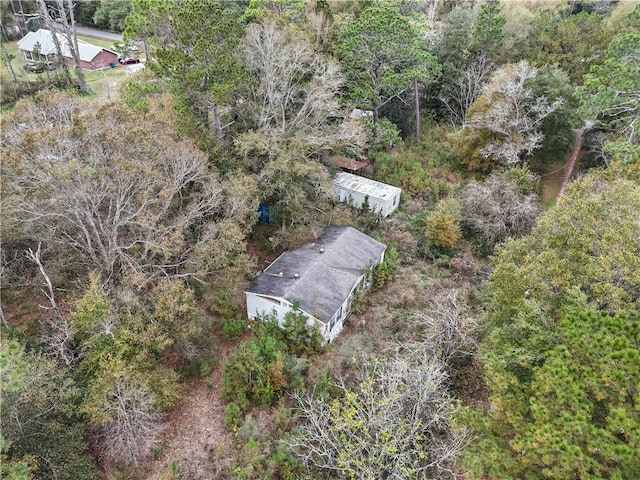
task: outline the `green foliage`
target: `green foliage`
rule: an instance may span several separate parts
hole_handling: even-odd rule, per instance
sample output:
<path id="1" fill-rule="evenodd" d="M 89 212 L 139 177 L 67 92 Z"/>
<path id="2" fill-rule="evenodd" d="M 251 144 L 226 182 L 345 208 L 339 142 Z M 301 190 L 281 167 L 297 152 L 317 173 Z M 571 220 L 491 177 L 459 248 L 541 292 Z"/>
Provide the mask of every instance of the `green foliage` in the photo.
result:
<path id="1" fill-rule="evenodd" d="M 456 82 L 473 60 L 471 46 L 471 34 L 474 30 L 473 25 L 474 17 L 472 9 L 463 5 L 458 5 L 448 14 L 444 20 L 440 37 L 436 47 L 436 55 L 442 66 L 442 78 L 435 87 L 443 97 L 449 95 L 452 91 Z"/>
<path id="2" fill-rule="evenodd" d="M 323 338 L 317 328 L 307 325 L 307 317 L 296 307 L 287 314 L 281 328 L 276 317 L 268 316 L 259 320 L 255 325 L 256 334 L 254 338 L 241 342 L 233 355 L 226 357 L 223 363 L 222 390 L 227 399 L 233 399 L 240 395 L 251 401 L 261 404 L 269 404 L 282 396 L 286 391 L 300 386 L 303 382 L 301 377 L 308 366 L 302 359 L 297 359 L 294 355 L 306 355 L 319 352 L 323 343 Z"/>
<path id="3" fill-rule="evenodd" d="M 439 201 L 436 205 L 433 211 L 428 213 L 424 218 L 424 232 L 429 242 L 437 249 L 441 249 L 447 253 L 455 249 L 461 237 L 460 220 L 460 201 L 453 195 Z"/>
<path id="4" fill-rule="evenodd" d="M 301 0 L 248 0 L 248 4 L 245 9 L 242 18 L 244 23 L 254 22 L 263 20 L 271 15 L 276 15 L 284 20 L 288 22 L 300 22 L 304 17 L 306 4 Z"/>
<path id="5" fill-rule="evenodd" d="M 306 468 L 301 461 L 294 457 L 293 453 L 289 450 L 284 442 L 279 442 L 276 449 L 269 456 L 267 461 L 270 471 L 275 472 L 275 478 L 286 480 L 310 480 L 314 477 L 309 476 Z"/>
<path id="6" fill-rule="evenodd" d="M 98 478 L 91 457 L 87 454 L 88 446 L 84 439 L 86 434 L 85 425 L 77 407 L 82 392 L 68 374 L 43 356 L 24 352 L 23 348 L 12 341 L 2 347 L 3 365 L 3 385 L 6 373 L 15 380 L 2 389 L 0 416 L 2 427 L 2 466 L 0 470 L 5 478 L 15 475 L 21 478 L 54 478 L 69 480 L 88 480 Z M 19 371 L 24 381 L 16 382 Z"/>
<path id="7" fill-rule="evenodd" d="M 624 180 L 608 181 L 597 175 L 590 175 L 571 183 L 554 208 L 542 215 L 528 236 L 509 242 L 499 251 L 491 279 L 491 289 L 493 293 L 491 323 L 497 326 L 506 326 L 522 312 L 538 311 L 543 319 L 577 295 L 586 297 L 587 301 L 600 309 L 607 309 L 613 312 L 624 308 L 640 308 L 640 259 L 637 254 L 640 243 L 637 233 L 640 228 L 640 189 L 637 184 Z"/>
<path id="8" fill-rule="evenodd" d="M 157 80 L 153 81 L 149 78 L 149 74 L 145 72 L 139 72 L 129 80 L 125 80 L 123 86 L 120 88 L 122 101 L 131 108 L 135 110 L 146 112 L 149 108 L 149 101 L 150 97 L 163 93 L 168 89 L 167 85 L 163 82 Z"/>
<path id="9" fill-rule="evenodd" d="M 592 66 L 603 64 L 602 53 L 611 39 L 611 35 L 600 17 L 596 14 L 582 12 L 575 15 L 564 15 L 547 11 L 543 15 L 539 15 L 538 20 L 532 29 L 532 37 L 531 61 L 539 65 L 556 65 L 568 74 L 571 81 L 574 85 L 581 84 L 584 76 Z"/>
<path id="10" fill-rule="evenodd" d="M 379 121 L 379 108 L 391 99 L 405 90 L 415 78 L 424 84 L 428 84 L 440 74 L 440 67 L 435 58 L 427 52 L 418 30 L 411 22 L 409 18 L 401 15 L 395 6 L 381 3 L 364 9 L 360 15 L 340 32 L 336 51 L 344 72 L 348 78 L 347 91 L 353 102 L 359 105 L 368 105 L 373 112 L 375 122 Z"/>
<path id="11" fill-rule="evenodd" d="M 245 330 L 245 322 L 239 315 L 234 317 L 228 318 L 223 321 L 222 328 L 221 332 L 224 339 L 228 341 L 234 340 L 242 334 Z"/>
<path id="12" fill-rule="evenodd" d="M 489 0 L 481 5 L 474 22 L 471 43 L 471 49 L 479 54 L 485 54 L 494 59 L 499 58 L 505 36 L 503 29 L 506 22 L 506 18 L 501 9 L 500 4 L 500 0 Z"/>
<path id="13" fill-rule="evenodd" d="M 10 393 L 20 389 L 25 385 L 26 381 L 25 376 L 27 372 L 29 365 L 24 358 L 24 346 L 15 340 L 9 340 L 3 337 L 0 349 L 0 376 L 3 380 L 0 384 L 0 392 Z"/>
<path id="14" fill-rule="evenodd" d="M 99 28 L 108 29 L 113 31 L 122 32 L 125 28 L 125 20 L 131 10 L 131 2 L 126 0 L 100 0 L 100 4 L 96 9 L 92 19 L 94 24 Z"/>
<path id="15" fill-rule="evenodd" d="M 367 142 L 370 150 L 372 153 L 378 151 L 388 149 L 402 143 L 400 132 L 396 125 L 386 118 L 381 118 L 378 122 L 374 122 L 372 118 L 367 118 L 366 125 L 368 136 Z"/>
<path id="16" fill-rule="evenodd" d="M 403 193 L 407 193 L 418 195 L 427 190 L 431 182 L 431 176 L 425 165 L 424 160 L 412 152 L 409 151 L 405 152 L 392 154 L 386 153 L 376 153 L 374 166 L 377 178 L 384 182 L 397 186 L 403 189 Z"/>
<path id="17" fill-rule="evenodd" d="M 210 352 L 212 343 L 208 337 L 209 323 L 197 305 L 194 292 L 188 285 L 179 280 L 165 280 L 158 283 L 151 293 L 151 299 L 155 305 L 153 313 L 154 320 L 164 334 L 171 339 L 172 345 L 178 353 L 187 359 L 192 359 Z"/>
<path id="18" fill-rule="evenodd" d="M 282 325 L 282 341 L 287 347 L 288 353 L 298 356 L 318 353 L 322 348 L 324 340 L 316 324 L 308 325 L 308 317 L 300 311 L 298 303 L 294 302 L 293 308 L 286 313 Z"/>
<path id="19" fill-rule="evenodd" d="M 495 167 L 495 163 L 493 159 L 482 152 L 483 148 L 488 144 L 496 140 L 497 136 L 488 129 L 473 129 L 465 128 L 449 133 L 447 137 L 453 148 L 454 154 L 458 162 L 466 167 L 466 170 L 473 172 L 488 172 Z"/>
<path id="20" fill-rule="evenodd" d="M 541 149 L 536 155 L 544 159 L 555 160 L 562 154 L 570 151 L 574 138 L 572 130 L 580 125 L 580 118 L 578 114 L 579 102 L 568 76 L 565 72 L 554 66 L 541 66 L 538 71 L 536 77 L 529 82 L 528 86 L 535 96 L 546 98 L 551 103 L 562 98 L 562 103 L 558 108 L 543 119 L 540 125 L 540 130 L 544 135 L 544 140 Z"/>
<path id="21" fill-rule="evenodd" d="M 283 346 L 278 347 L 278 341 L 270 336 L 260 336 L 258 338 L 241 342 L 233 355 L 226 357 L 223 362 L 222 391 L 226 398 L 231 399 L 241 392 L 248 400 L 263 404 L 269 404 L 285 391 L 286 384 L 283 355 Z"/>
<path id="22" fill-rule="evenodd" d="M 212 104 L 225 103 L 242 76 L 242 72 L 233 53 L 242 34 L 239 16 L 231 10 L 227 9 L 219 2 L 204 2 L 196 0 L 190 0 L 182 2 L 156 2 L 143 0 L 132 2 L 131 12 L 126 21 L 125 39 L 143 38 L 154 47 L 154 62 L 149 62 L 149 67 L 161 76 L 170 78 L 179 93 L 185 109 L 200 122 L 208 124 L 211 107 L 202 109 L 200 105 L 202 95 Z"/>
<path id="23" fill-rule="evenodd" d="M 529 195 L 535 192 L 537 180 L 537 176 L 533 174 L 527 165 L 520 166 L 515 166 L 505 170 L 498 174 L 502 176 L 507 180 L 514 183 L 517 187 L 520 193 L 524 195 Z"/>
<path id="24" fill-rule="evenodd" d="M 146 303 L 147 298 L 133 295 L 126 283 L 109 295 L 104 292 L 97 276 L 93 276 L 87 292 L 76 303 L 76 308 L 71 317 L 72 330 L 83 354 L 83 358 L 76 369 L 83 386 L 83 397 L 80 409 L 92 427 L 99 429 L 105 455 L 111 459 L 134 464 L 149 452 L 155 443 L 158 429 L 158 413 L 173 404 L 178 397 L 176 372 L 160 364 L 161 355 L 173 342 L 171 336 L 189 332 L 179 332 L 173 322 L 181 318 L 187 318 L 195 311 L 190 290 L 179 284 L 162 284 L 155 293 L 163 292 L 168 296 L 159 298 L 157 310 Z M 132 441 L 137 448 L 129 448 Z"/>
<path id="25" fill-rule="evenodd" d="M 470 450 L 468 460 L 475 477 L 484 473 L 492 476 L 529 479 L 550 478 L 636 478 L 640 473 L 636 455 L 640 446 L 640 421 L 637 416 L 640 378 L 640 352 L 637 347 L 640 340 L 640 327 L 638 313 L 619 313 L 613 316 L 603 312 L 579 309 L 564 316 L 555 329 L 556 346 L 546 352 L 543 364 L 535 369 L 529 383 L 519 382 L 501 366 L 500 354 L 488 364 L 488 377 L 494 393 L 492 399 L 493 408 L 487 427 L 492 436 L 479 442 Z M 500 459 L 486 453 L 501 451 Z"/>
<path id="26" fill-rule="evenodd" d="M 640 144 L 636 132 L 638 123 L 640 104 L 638 93 L 640 89 L 640 67 L 637 61 L 637 53 L 640 49 L 640 7 L 636 7 L 635 12 L 629 16 L 629 22 L 634 28 L 622 33 L 611 41 L 605 53 L 603 63 L 592 66 L 590 71 L 584 78 L 584 83 L 578 91 L 581 97 L 583 114 L 596 119 L 598 128 L 611 132 L 609 141 L 605 145 L 605 150 L 613 159 L 614 169 L 635 179 L 640 178 Z"/>
<path id="27" fill-rule="evenodd" d="M 313 395 L 319 400 L 328 402 L 339 397 L 342 391 L 337 387 L 336 382 L 331 373 L 327 370 L 320 370 L 317 374 L 314 380 L 313 391 Z"/>
<path id="28" fill-rule="evenodd" d="M 226 406 L 224 413 L 224 422 L 227 429 L 231 430 L 239 426 L 239 423 L 242 418 L 243 413 L 243 409 L 235 402 L 231 402 Z"/>
<path id="29" fill-rule="evenodd" d="M 373 275 L 373 288 L 381 288 L 393 278 L 395 271 L 399 253 L 395 245 L 391 243 L 387 243 L 387 248 L 384 260 L 374 268 Z"/>

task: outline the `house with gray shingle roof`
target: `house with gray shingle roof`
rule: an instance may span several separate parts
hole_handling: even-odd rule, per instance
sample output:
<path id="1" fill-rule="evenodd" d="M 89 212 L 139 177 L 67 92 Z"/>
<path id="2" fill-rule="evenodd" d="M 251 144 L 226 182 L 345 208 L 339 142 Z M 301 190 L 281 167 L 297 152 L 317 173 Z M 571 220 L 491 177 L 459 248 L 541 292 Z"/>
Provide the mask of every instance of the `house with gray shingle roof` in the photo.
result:
<path id="1" fill-rule="evenodd" d="M 372 269 L 383 261 L 386 248 L 384 244 L 351 227 L 334 227 L 326 227 L 323 234 L 320 238 L 297 249 L 285 252 L 274 261 L 256 278 L 245 292 L 248 317 L 253 320 L 258 319 L 266 314 L 274 314 L 282 325 L 285 315 L 294 308 L 294 302 L 308 318 L 308 325 L 316 325 L 327 342 L 331 341 L 338 335 L 351 308 L 354 296 L 358 290 L 368 288 L 368 275 Z"/>
<path id="2" fill-rule="evenodd" d="M 46 29 L 40 29 L 34 32 L 30 32 L 16 43 L 26 61 L 34 61 L 42 59 L 57 62 L 58 58 L 57 50 L 53 36 L 55 35 L 61 47 L 62 55 L 62 61 L 72 66 L 75 64 L 67 38 L 62 34 L 58 32 L 54 33 Z M 111 67 L 111 64 L 117 64 L 118 54 L 111 50 L 91 44 L 82 40 L 78 39 L 78 54 L 80 61 L 81 67 L 90 70 L 102 69 Z"/>

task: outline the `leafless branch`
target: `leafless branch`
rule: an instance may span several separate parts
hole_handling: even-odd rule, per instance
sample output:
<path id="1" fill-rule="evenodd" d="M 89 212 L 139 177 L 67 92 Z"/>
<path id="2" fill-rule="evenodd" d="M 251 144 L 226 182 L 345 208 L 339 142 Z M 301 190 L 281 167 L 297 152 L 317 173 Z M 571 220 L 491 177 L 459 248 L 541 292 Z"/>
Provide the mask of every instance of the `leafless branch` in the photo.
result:
<path id="1" fill-rule="evenodd" d="M 69 318 L 60 309 L 55 299 L 54 287 L 44 267 L 41 257 L 41 250 L 42 242 L 40 242 L 36 251 L 33 251 L 30 247 L 25 253 L 26 258 L 37 265 L 45 281 L 46 290 L 41 290 L 49 301 L 50 306 L 40 306 L 41 308 L 51 311 L 51 315 L 46 315 L 44 320 L 42 321 L 45 333 L 43 339 L 45 350 L 49 355 L 65 365 L 70 366 L 78 361 L 79 355 L 73 343 L 73 335 Z"/>

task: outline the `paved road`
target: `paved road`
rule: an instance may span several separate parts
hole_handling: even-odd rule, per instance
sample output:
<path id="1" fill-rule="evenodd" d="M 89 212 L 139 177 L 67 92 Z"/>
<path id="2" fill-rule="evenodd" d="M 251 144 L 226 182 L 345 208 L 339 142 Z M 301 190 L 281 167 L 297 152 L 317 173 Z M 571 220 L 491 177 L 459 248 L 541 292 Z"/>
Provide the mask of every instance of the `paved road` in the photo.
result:
<path id="1" fill-rule="evenodd" d="M 106 39 L 108 40 L 119 41 L 121 42 L 123 38 L 122 34 L 113 33 L 100 30 L 88 27 L 76 26 L 77 33 L 79 34 L 93 36 Z"/>

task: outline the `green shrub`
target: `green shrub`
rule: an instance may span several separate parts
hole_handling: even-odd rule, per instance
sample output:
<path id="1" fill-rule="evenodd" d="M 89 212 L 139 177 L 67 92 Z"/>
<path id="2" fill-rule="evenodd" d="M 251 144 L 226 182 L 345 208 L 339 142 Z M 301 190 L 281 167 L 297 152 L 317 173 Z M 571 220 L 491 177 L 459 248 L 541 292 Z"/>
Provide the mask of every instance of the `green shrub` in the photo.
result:
<path id="1" fill-rule="evenodd" d="M 243 410 L 240 407 L 236 402 L 231 402 L 226 406 L 224 413 L 224 422 L 226 427 L 230 430 L 234 428 L 239 426 L 239 423 L 242 417 Z"/>
<path id="2" fill-rule="evenodd" d="M 368 118 L 365 125 L 368 135 L 368 139 L 369 149 L 372 151 L 382 150 L 402 144 L 402 139 L 400 135 L 400 131 L 396 125 L 385 117 L 381 117 L 376 124 L 374 123 L 372 118 Z"/>
<path id="3" fill-rule="evenodd" d="M 234 340 L 238 337 L 244 332 L 245 328 L 245 321 L 239 316 L 228 318 L 223 322 L 221 333 L 224 339 L 228 341 Z"/>
<path id="4" fill-rule="evenodd" d="M 316 398 L 323 401 L 329 401 L 332 399 L 337 398 L 340 393 L 340 389 L 336 386 L 335 380 L 328 370 L 322 370 L 316 375 L 313 393 Z"/>
<path id="5" fill-rule="evenodd" d="M 461 237 L 460 218 L 460 203 L 458 199 L 454 197 L 449 197 L 439 201 L 434 210 L 424 217 L 424 232 L 432 245 L 438 248 L 449 250 L 455 249 Z"/>
<path id="6" fill-rule="evenodd" d="M 286 313 L 282 327 L 283 339 L 289 354 L 295 355 L 312 354 L 320 351 L 324 342 L 322 335 L 315 324 L 312 327 L 307 324 L 308 318 L 299 308 L 298 302 L 294 302 L 293 309 Z"/>
<path id="7" fill-rule="evenodd" d="M 394 272 L 398 256 L 397 248 L 393 244 L 389 244 L 385 254 L 385 260 L 376 266 L 373 277 L 374 281 L 374 288 L 379 288 L 386 284 L 392 277 Z"/>
<path id="8" fill-rule="evenodd" d="M 269 469 L 275 473 L 275 478 L 278 478 L 282 480 L 300 480 L 313 478 L 308 475 L 307 469 L 304 464 L 296 458 L 295 458 L 290 450 L 284 442 L 279 442 L 277 448 L 268 457 L 267 462 Z"/>
<path id="9" fill-rule="evenodd" d="M 428 190 L 432 180 L 431 176 L 421 158 L 411 151 L 405 151 L 392 154 L 384 153 L 379 153 L 375 154 L 374 170 L 376 178 L 381 181 L 387 183 L 397 186 L 403 189 L 403 193 L 409 193 L 415 195 L 422 195 Z"/>

